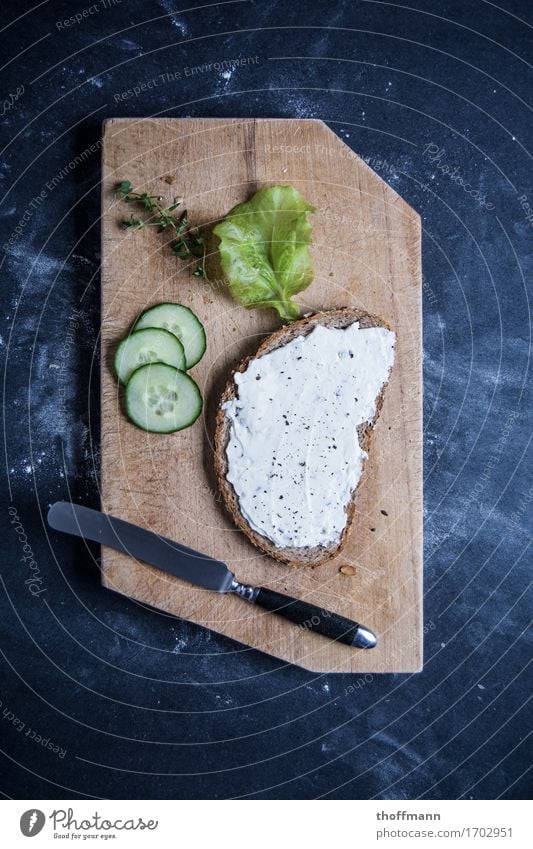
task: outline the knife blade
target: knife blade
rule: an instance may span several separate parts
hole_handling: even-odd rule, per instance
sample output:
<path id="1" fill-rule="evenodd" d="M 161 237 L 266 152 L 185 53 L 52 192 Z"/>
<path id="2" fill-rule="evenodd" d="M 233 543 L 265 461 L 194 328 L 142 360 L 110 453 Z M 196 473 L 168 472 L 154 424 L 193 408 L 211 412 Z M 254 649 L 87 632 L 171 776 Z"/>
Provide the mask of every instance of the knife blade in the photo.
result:
<path id="1" fill-rule="evenodd" d="M 347 618 L 304 601 L 293 598 L 264 587 L 255 587 L 239 582 L 225 563 L 146 529 L 97 510 L 80 505 L 62 501 L 54 503 L 49 509 L 47 520 L 51 528 L 110 547 L 151 565 L 166 573 L 208 590 L 220 593 L 232 593 L 249 602 L 284 617 L 303 629 L 312 631 L 355 648 L 374 648 L 378 640 L 371 630 Z"/>

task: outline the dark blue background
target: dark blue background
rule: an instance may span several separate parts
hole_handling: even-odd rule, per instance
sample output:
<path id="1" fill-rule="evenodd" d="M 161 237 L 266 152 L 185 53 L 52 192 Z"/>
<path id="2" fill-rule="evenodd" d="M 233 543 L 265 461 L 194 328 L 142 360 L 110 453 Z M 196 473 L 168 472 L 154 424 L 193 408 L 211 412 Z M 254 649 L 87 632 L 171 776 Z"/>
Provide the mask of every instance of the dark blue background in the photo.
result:
<path id="1" fill-rule="evenodd" d="M 3 80 L 2 237 L 3 360 L 7 475 L 4 487 L 0 680 L 3 794 L 14 798 L 110 797 L 467 798 L 524 797 L 528 792 L 527 736 L 530 731 L 527 636 L 531 495 L 527 375 L 531 323 L 526 283 L 531 274 L 530 165 L 532 22 L 528 0 L 428 2 L 300 2 L 244 0 L 178 12 L 179 0 L 100 2 L 98 10 L 66 28 L 61 22 L 92 4 L 59 0 L 39 4 L 4 0 L 2 7 Z M 90 366 L 99 331 L 99 152 L 70 169 L 74 157 L 98 141 L 104 117 L 145 115 L 321 117 L 421 213 L 424 227 L 425 461 L 425 669 L 420 675 L 318 676 L 288 666 L 205 631 L 100 590 L 94 550 L 46 531 L 42 512 L 59 497 L 98 504 L 98 385 Z M 251 55 L 259 59 L 226 75 L 215 69 L 187 77 L 184 68 Z M 35 561 L 42 594 L 29 593 L 26 539 Z M 452 179 L 446 165 L 487 198 L 483 203 Z M 68 379 L 64 405 L 58 391 L 57 363 L 65 366 Z M 136 95 L 123 93 L 162 74 L 170 78 Z M 80 311 L 74 345 L 64 345 L 75 309 Z M 66 171 L 41 204 L 34 199 L 61 170 Z M 67 752 L 62 757 L 45 746 L 47 739 Z M 441 152 L 432 162 L 424 151 L 428 145 Z"/>

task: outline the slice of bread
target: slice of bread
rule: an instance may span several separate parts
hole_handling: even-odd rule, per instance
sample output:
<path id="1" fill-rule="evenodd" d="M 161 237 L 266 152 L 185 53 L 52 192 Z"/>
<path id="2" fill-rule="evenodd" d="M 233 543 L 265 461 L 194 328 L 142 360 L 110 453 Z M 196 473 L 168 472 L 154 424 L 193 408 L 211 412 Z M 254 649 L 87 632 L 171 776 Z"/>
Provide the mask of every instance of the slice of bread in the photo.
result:
<path id="1" fill-rule="evenodd" d="M 241 512 L 238 497 L 231 483 L 227 480 L 228 464 L 226 451 L 231 433 L 231 422 L 224 410 L 224 404 L 235 399 L 238 393 L 234 376 L 236 372 L 244 372 L 252 360 L 263 356 L 301 336 L 307 336 L 318 324 L 330 327 L 345 328 L 358 321 L 360 328 L 383 327 L 391 331 L 390 326 L 382 319 L 363 311 L 345 308 L 317 313 L 283 327 L 263 341 L 254 356 L 245 357 L 230 378 L 221 398 L 217 414 L 215 437 L 215 469 L 219 485 L 227 508 L 237 526 L 241 529 L 255 546 L 277 560 L 295 566 L 316 566 L 338 555 L 344 546 L 354 515 L 356 493 L 363 477 L 361 476 L 346 508 L 346 522 L 339 541 L 326 546 L 298 547 L 279 547 L 251 527 Z M 373 420 L 358 426 L 358 438 L 361 448 L 368 454 L 373 428 L 381 410 L 386 383 L 382 387 L 376 402 L 376 410 Z"/>

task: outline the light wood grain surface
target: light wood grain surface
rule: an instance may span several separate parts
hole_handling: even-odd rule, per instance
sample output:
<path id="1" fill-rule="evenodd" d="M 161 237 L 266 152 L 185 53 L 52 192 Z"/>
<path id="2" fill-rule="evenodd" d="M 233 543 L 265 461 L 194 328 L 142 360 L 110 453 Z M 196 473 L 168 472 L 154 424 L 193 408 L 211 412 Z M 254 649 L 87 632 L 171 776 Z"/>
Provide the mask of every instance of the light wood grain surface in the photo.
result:
<path id="1" fill-rule="evenodd" d="M 271 587 L 359 620 L 378 633 L 379 647 L 369 652 L 357 651 L 315 635 L 233 597 L 213 594 L 191 586 L 114 551 L 103 549 L 103 585 L 147 604 L 234 638 L 233 652 L 241 654 L 252 647 L 311 670 L 323 672 L 411 672 L 422 668 L 422 393 L 420 217 L 323 123 L 316 120 L 184 119 L 116 119 L 105 123 L 103 158 L 102 229 L 102 509 L 226 561 L 241 581 Z M 192 222 L 209 226 L 264 185 L 291 183 L 317 208 L 313 221 L 315 280 L 298 298 L 303 312 L 344 306 L 363 309 L 382 316 L 397 332 L 396 362 L 375 433 L 348 545 L 339 557 L 315 569 L 286 567 L 256 550 L 228 518 L 216 487 L 212 459 L 214 415 L 220 394 L 233 366 L 281 323 L 274 311 L 247 311 L 230 299 L 224 289 L 212 238 L 208 266 L 211 285 L 192 276 L 193 267 L 179 261 L 156 231 L 124 232 L 118 222 L 132 211 L 113 194 L 115 182 L 128 178 L 137 189 L 168 198 L 183 197 Z M 192 373 L 206 399 L 203 417 L 191 428 L 175 435 L 148 434 L 132 426 L 121 412 L 121 396 L 111 368 L 113 350 L 141 311 L 161 301 L 181 302 L 193 308 L 206 328 L 209 349 Z M 339 572 L 344 564 L 355 568 L 353 577 Z"/>

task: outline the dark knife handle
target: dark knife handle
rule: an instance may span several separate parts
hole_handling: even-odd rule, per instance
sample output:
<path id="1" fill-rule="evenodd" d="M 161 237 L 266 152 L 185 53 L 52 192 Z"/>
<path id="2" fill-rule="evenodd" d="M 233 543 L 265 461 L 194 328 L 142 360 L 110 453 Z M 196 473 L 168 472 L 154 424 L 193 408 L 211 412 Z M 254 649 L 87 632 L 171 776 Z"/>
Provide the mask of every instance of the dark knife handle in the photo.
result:
<path id="1" fill-rule="evenodd" d="M 261 587 L 252 599 L 254 603 L 269 611 L 284 617 L 297 625 L 304 630 L 309 630 L 352 647 L 365 648 L 374 648 L 378 641 L 372 631 L 345 617 L 317 606 L 274 591 L 267 588 Z"/>

